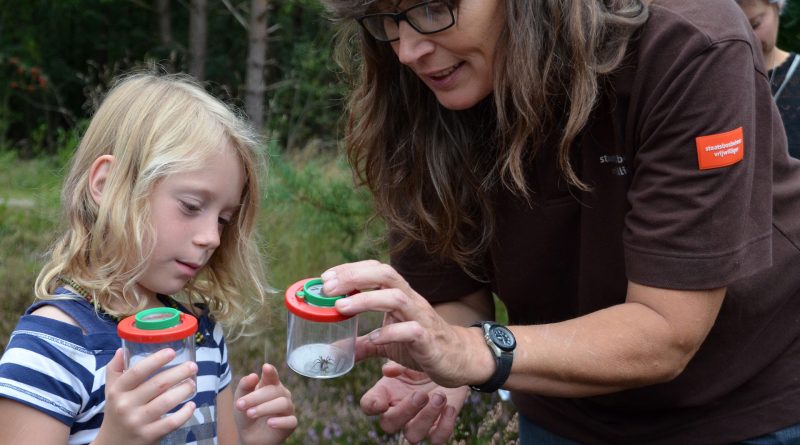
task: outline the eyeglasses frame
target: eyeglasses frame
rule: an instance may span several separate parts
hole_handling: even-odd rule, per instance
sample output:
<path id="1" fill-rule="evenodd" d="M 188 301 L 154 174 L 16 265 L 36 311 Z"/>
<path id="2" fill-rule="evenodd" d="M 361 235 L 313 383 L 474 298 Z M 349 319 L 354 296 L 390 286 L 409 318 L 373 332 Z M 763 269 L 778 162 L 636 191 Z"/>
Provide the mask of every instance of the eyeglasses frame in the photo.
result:
<path id="1" fill-rule="evenodd" d="M 428 0 L 414 5 L 402 11 L 395 13 L 381 13 L 367 14 L 356 18 L 357 22 L 368 35 L 377 41 L 390 43 L 399 40 L 399 36 L 393 39 L 382 39 L 375 36 L 363 22 L 363 20 L 374 17 L 391 17 L 399 28 L 400 22 L 404 21 L 410 25 L 414 30 L 420 34 L 427 35 L 440 32 L 450 28 L 455 25 L 456 21 L 453 9 L 449 4 L 440 0 Z M 417 28 L 413 21 L 409 20 L 407 14 L 409 11 L 432 3 L 441 3 L 447 8 L 451 18 L 451 23 L 443 28 L 432 31 L 424 31 Z"/>

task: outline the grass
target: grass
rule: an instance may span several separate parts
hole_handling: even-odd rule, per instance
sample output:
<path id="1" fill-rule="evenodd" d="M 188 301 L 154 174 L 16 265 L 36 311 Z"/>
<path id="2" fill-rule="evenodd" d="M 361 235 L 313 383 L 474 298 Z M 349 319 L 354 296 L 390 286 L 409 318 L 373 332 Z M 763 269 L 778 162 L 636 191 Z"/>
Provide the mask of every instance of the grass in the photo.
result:
<path id="1" fill-rule="evenodd" d="M 365 416 L 359 409 L 359 399 L 380 376 L 381 360 L 369 360 L 359 363 L 345 376 L 331 380 L 313 380 L 294 374 L 285 364 L 286 314 L 282 301 L 282 290 L 301 278 L 317 276 L 327 268 L 340 263 L 369 258 L 385 259 L 385 247 L 380 240 L 384 229 L 379 221 L 366 224 L 371 211 L 370 200 L 363 191 L 353 189 L 347 166 L 340 157 L 311 150 L 290 155 L 273 155 L 259 225 L 263 248 L 268 258 L 269 282 L 277 291 L 260 315 L 263 321 L 255 335 L 241 338 L 230 345 L 230 358 L 235 374 L 240 375 L 258 369 L 264 360 L 277 366 L 284 383 L 292 392 L 300 423 L 288 444 L 308 444 L 327 443 L 366 444 L 403 443 L 402 434 L 386 434 L 378 427 L 378 418 Z M 43 254 L 52 238 L 59 216 L 59 188 L 64 174 L 65 156 L 21 161 L 13 153 L 0 151 L 0 283 L 0 346 L 5 349 L 9 335 L 19 316 L 32 300 L 32 288 Z M 472 394 L 463 409 L 451 444 L 481 444 L 512 443 L 516 441 L 516 420 L 514 407 L 495 396 Z M 359 333 L 367 333 L 381 324 L 381 314 L 362 314 L 359 320 Z M 504 308 L 499 304 L 499 319 L 505 318 Z"/>

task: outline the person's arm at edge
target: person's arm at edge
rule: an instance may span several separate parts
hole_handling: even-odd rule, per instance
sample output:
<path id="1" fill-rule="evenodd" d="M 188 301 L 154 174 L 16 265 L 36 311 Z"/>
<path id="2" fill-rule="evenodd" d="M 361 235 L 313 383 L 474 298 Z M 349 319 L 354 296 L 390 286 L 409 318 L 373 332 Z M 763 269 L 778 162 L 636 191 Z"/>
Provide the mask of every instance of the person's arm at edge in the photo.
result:
<path id="1" fill-rule="evenodd" d="M 45 413 L 16 401 L 5 398 L 0 398 L 0 443 L 5 444 L 66 444 L 69 437 L 69 427 L 51 416 Z"/>
<path id="2" fill-rule="evenodd" d="M 220 445 L 237 445 L 238 441 L 238 433 L 234 417 L 233 410 L 234 397 L 230 384 L 218 393 L 216 398 L 217 420 L 217 432 L 218 440 Z"/>

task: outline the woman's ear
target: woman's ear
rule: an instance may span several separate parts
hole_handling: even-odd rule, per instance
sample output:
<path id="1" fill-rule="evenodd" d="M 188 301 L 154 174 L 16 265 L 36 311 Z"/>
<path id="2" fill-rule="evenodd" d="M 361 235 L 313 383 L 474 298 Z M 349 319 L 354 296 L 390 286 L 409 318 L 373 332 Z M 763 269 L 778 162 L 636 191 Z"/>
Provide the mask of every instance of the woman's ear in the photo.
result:
<path id="1" fill-rule="evenodd" d="M 114 160 L 113 155 L 102 155 L 95 160 L 90 167 L 89 178 L 89 191 L 95 203 L 99 206 L 109 173 Z"/>

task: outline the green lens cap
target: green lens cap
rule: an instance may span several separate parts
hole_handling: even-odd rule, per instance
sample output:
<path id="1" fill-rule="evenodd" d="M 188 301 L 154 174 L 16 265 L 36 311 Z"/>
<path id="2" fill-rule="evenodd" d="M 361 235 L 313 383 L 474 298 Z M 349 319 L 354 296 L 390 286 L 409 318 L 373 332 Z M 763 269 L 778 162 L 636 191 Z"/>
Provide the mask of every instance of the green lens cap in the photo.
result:
<path id="1" fill-rule="evenodd" d="M 135 315 L 135 327 L 144 330 L 162 330 L 177 326 L 180 324 L 180 311 L 173 308 L 163 307 L 147 309 L 139 312 Z"/>
<path id="2" fill-rule="evenodd" d="M 309 304 L 322 307 L 334 307 L 335 301 L 346 296 L 345 295 L 331 296 L 325 295 L 322 289 L 323 285 L 322 279 L 317 278 L 310 280 L 303 285 L 303 290 L 298 292 L 298 297 L 302 298 Z"/>

